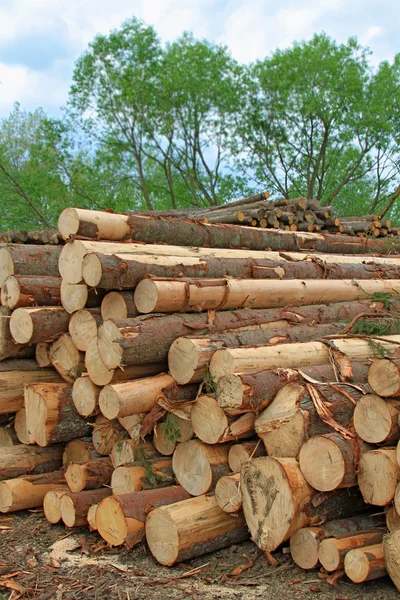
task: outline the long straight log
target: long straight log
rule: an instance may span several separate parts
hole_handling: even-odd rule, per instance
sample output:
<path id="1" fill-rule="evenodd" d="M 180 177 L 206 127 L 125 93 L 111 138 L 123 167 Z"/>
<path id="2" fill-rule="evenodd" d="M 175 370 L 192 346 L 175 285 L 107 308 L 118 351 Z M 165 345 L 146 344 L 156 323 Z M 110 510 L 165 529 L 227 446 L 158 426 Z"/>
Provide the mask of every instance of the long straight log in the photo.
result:
<path id="1" fill-rule="evenodd" d="M 60 504 L 61 517 L 64 523 L 68 527 L 77 527 L 87 525 L 87 517 L 90 506 L 98 503 L 103 499 L 111 495 L 111 490 L 108 488 L 100 488 L 102 489 L 88 490 L 77 493 L 68 492 L 62 496 Z"/>
<path id="2" fill-rule="evenodd" d="M 45 496 L 47 492 L 54 490 L 65 484 L 65 479 L 62 471 L 57 471 L 53 472 L 36 475 L 30 475 L 0 482 L 0 512 L 6 513 L 38 507 L 42 505 Z"/>
<path id="3" fill-rule="evenodd" d="M 0 248 L 0 286 L 2 286 L 6 278 L 11 275 L 32 276 L 44 276 L 59 277 L 58 262 L 61 251 L 61 247 L 49 245 L 37 246 L 38 245 L 10 244 Z"/>
<path id="4" fill-rule="evenodd" d="M 221 377 L 216 385 L 216 398 L 219 404 L 227 414 L 232 415 L 241 414 L 250 411 L 258 412 L 266 408 L 274 398 L 280 389 L 292 381 L 302 381 L 302 376 L 297 370 L 278 368 L 250 373 L 232 374 Z M 333 368 L 329 365 L 321 365 L 312 367 L 305 367 L 300 371 L 315 381 L 326 382 L 335 382 L 336 378 Z M 352 361 L 353 376 L 348 380 L 358 383 L 366 383 L 368 372 L 368 364 Z"/>
<path id="5" fill-rule="evenodd" d="M 120 254 L 124 255 L 151 256 L 190 257 L 195 259 L 206 258 L 232 259 L 281 261 L 285 260 L 289 262 L 298 261 L 306 262 L 315 261 L 313 256 L 298 252 L 299 248 L 295 248 L 295 252 L 286 252 L 284 257 L 280 253 L 269 250 L 241 250 L 229 248 L 214 248 L 190 246 L 168 245 L 123 243 L 75 240 L 65 245 L 62 250 L 59 261 L 59 271 L 63 280 L 71 284 L 79 284 L 83 278 L 82 266 L 85 255 L 94 252 L 100 255 Z M 375 272 L 379 265 L 385 265 L 383 272 L 391 273 L 389 267 L 394 268 L 399 267 L 400 261 L 395 255 L 376 256 L 364 255 L 343 255 L 335 253 L 331 254 L 329 249 L 327 254 L 318 254 L 318 261 L 327 273 L 331 271 L 337 275 L 343 274 L 348 271 L 336 270 L 336 265 L 354 265 L 367 264 Z M 349 274 L 355 272 L 349 267 Z"/>
<path id="6" fill-rule="evenodd" d="M 207 280 L 143 279 L 136 287 L 134 298 L 138 311 L 142 313 L 186 311 L 221 310 L 236 309 L 240 307 L 261 308 L 283 307 L 288 305 L 299 306 L 320 302 L 325 303 L 351 301 L 365 299 L 377 293 L 395 296 L 400 293 L 400 282 L 396 280 L 368 280 L 364 281 L 350 280 L 296 280 L 274 281 L 256 279 L 250 280 Z"/>
<path id="7" fill-rule="evenodd" d="M 52 382 L 56 383 L 62 381 L 61 377 L 53 368 L 48 369 L 35 369 L 31 371 L 21 370 L 0 371 L 0 414 L 15 413 L 21 409 L 24 405 L 24 387 L 26 384 Z M 10 361 L 5 361 L 1 364 L 7 365 Z M 21 360 L 21 363 L 30 362 Z"/>
<path id="8" fill-rule="evenodd" d="M 10 321 L 10 328 L 11 334 L 15 342 L 19 343 L 32 345 L 41 342 L 51 342 L 57 339 L 60 334 L 68 331 L 69 315 L 62 307 L 41 307 L 37 308 L 18 308 L 12 313 Z"/>
<path id="9" fill-rule="evenodd" d="M 290 538 L 290 550 L 292 558 L 297 565 L 306 570 L 312 569 L 317 567 L 319 558 L 318 554 L 320 543 L 325 539 L 333 537 L 338 539 L 354 535 L 358 532 L 368 530 L 384 527 L 385 523 L 382 515 L 362 515 L 364 514 L 344 519 L 330 521 L 319 526 L 302 528 L 298 529 Z"/>
<path id="10" fill-rule="evenodd" d="M 241 486 L 243 510 L 250 533 L 257 546 L 264 551 L 272 552 L 283 542 L 288 539 L 297 530 L 320 521 L 346 518 L 364 510 L 364 504 L 361 496 L 356 488 L 337 490 L 328 494 L 318 494 L 308 485 L 300 471 L 297 461 L 293 458 L 260 457 L 243 464 L 241 471 Z"/>
<path id="11" fill-rule="evenodd" d="M 64 211 L 59 217 L 59 227 L 63 237 L 85 232 L 85 237 L 119 240 L 130 239 L 148 243 L 173 243 L 177 245 L 186 245 L 188 240 L 200 247 L 209 246 L 226 248 L 239 247 L 261 250 L 269 247 L 274 250 L 311 250 L 325 252 L 359 254 L 365 252 L 385 253 L 388 249 L 387 245 L 376 240 L 354 238 L 345 236 L 340 240 L 328 234 L 307 236 L 288 234 L 282 232 L 227 225 L 214 225 L 160 217 L 155 218 L 143 216 L 104 213 L 97 211 L 88 211 L 81 209 L 71 209 L 75 211 L 74 217 Z"/>
<path id="12" fill-rule="evenodd" d="M 98 336 L 98 352 L 104 364 L 109 369 L 114 369 L 120 365 L 144 364 L 162 362 L 166 361 L 170 346 L 177 338 L 193 335 L 207 335 L 230 331 L 239 331 L 245 328 L 275 328 L 278 322 L 282 327 L 285 321 L 295 323 L 307 322 L 322 323 L 338 322 L 356 317 L 359 313 L 375 311 L 370 300 L 359 302 L 348 302 L 326 305 L 303 306 L 298 308 L 272 309 L 245 309 L 230 311 L 217 311 L 211 320 L 208 314 L 195 314 L 147 315 L 125 320 L 109 320 L 99 327 Z M 258 367 L 254 366 L 251 370 L 253 371 Z"/>
<path id="13" fill-rule="evenodd" d="M 10 330 L 10 322 L 11 312 L 9 308 L 5 306 L 0 306 L 0 361 L 11 358 L 28 359 L 34 357 L 35 352 L 33 348 L 27 347 L 22 344 L 17 344 L 12 337 Z"/>
<path id="14" fill-rule="evenodd" d="M 11 275 L 3 283 L 1 287 L 1 303 L 11 309 L 15 309 L 20 307 L 39 306 L 56 306 L 61 304 L 61 295 L 60 291 L 61 285 L 61 278 L 57 277 Z"/>
<path id="15" fill-rule="evenodd" d="M 344 567 L 345 573 L 353 583 L 362 583 L 380 578 L 386 576 L 387 572 L 385 564 L 383 547 L 382 542 L 362 548 L 350 550 L 346 555 L 344 561 Z"/>
<path id="16" fill-rule="evenodd" d="M 189 498 L 189 494 L 180 486 L 172 486 L 163 488 L 150 490 L 144 490 L 138 493 L 132 493 L 113 496 L 100 502 L 96 514 L 96 522 L 99 534 L 109 543 L 114 546 L 119 546 L 125 543 L 126 547 L 132 547 L 144 538 L 147 513 L 149 506 L 156 508 L 162 506 L 175 503 Z"/>
<path id="17" fill-rule="evenodd" d="M 61 468 L 63 449 L 61 445 L 53 446 L 49 448 L 40 448 L 32 446 L 16 445 L 9 447 L 2 447 L 0 455 L 0 480 L 9 479 L 28 474 L 39 474 L 54 471 Z"/>
<path id="18" fill-rule="evenodd" d="M 234 373 L 240 373 L 282 367 L 299 368 L 299 367 L 329 364 L 330 360 L 330 347 L 319 341 L 311 341 L 302 343 L 282 344 L 275 348 L 262 346 L 255 348 L 220 349 L 215 352 L 210 363 L 210 373 L 217 380 L 224 375 Z M 350 360 L 360 361 L 374 356 L 375 351 L 369 340 L 354 338 L 344 338 L 333 340 L 334 348 L 347 355 Z M 400 335 L 384 336 L 376 342 L 383 351 L 392 352 L 396 350 L 400 341 Z"/>
<path id="19" fill-rule="evenodd" d="M 32 440 L 40 446 L 46 446 L 59 442 L 67 442 L 75 438 L 83 437 L 91 431 L 90 424 L 77 414 L 73 403 L 71 394 L 72 386 L 65 383 L 43 383 L 39 384 L 30 384 L 25 387 L 25 405 L 28 430 L 32 436 Z"/>

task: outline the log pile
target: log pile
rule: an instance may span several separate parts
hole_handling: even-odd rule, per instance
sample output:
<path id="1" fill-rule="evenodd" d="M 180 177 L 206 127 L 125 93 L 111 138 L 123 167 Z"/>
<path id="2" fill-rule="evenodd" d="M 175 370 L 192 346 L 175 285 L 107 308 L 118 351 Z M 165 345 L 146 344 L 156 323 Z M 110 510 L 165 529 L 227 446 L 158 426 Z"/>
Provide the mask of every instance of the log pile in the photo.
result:
<path id="1" fill-rule="evenodd" d="M 62 247 L 9 245 L 0 250 L 1 299 L 0 316 L 0 512 L 42 507 L 49 522 L 94 529 L 111 545 L 131 548 L 145 539 L 155 559 L 166 566 L 251 538 L 267 555 L 288 543 L 294 561 L 304 569 L 321 568 L 330 573 L 343 570 L 356 584 L 394 573 L 398 559 L 400 518 L 400 357 L 400 255 L 384 252 L 384 240 L 322 234 L 262 230 L 211 222 L 145 215 L 132 216 L 67 209 L 60 217 L 60 231 L 67 244 Z"/>

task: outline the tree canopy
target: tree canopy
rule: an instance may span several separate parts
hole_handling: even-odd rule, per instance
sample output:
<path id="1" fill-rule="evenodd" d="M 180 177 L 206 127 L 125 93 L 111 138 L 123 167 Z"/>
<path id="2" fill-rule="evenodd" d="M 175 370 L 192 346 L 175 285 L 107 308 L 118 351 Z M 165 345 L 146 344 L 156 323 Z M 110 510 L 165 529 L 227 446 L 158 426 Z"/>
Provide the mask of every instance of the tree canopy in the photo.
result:
<path id="1" fill-rule="evenodd" d="M 321 33 L 247 66 L 234 61 L 227 47 L 186 34 L 164 46 L 153 28 L 133 17 L 108 35 L 97 35 L 76 63 L 68 102 L 59 120 L 48 117 L 40 108 L 29 114 L 18 105 L 0 124 L 0 228 L 30 228 L 55 225 L 59 210 L 68 205 L 124 211 L 162 209 L 220 204 L 267 188 L 274 197 L 306 196 L 336 207 L 340 214 L 378 213 L 390 208 L 391 217 L 400 218 L 394 194 L 400 183 L 400 54 L 374 68 L 369 50 L 360 46 L 355 38 L 342 45 Z"/>

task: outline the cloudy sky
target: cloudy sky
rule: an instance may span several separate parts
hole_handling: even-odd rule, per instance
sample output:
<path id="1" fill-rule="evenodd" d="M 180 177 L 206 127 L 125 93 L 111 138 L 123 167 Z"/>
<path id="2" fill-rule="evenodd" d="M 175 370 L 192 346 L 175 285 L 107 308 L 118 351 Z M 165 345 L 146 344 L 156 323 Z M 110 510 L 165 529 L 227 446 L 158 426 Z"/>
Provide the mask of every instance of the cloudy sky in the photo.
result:
<path id="1" fill-rule="evenodd" d="M 355 34 L 361 42 L 372 49 L 374 62 L 392 58 L 400 49 L 398 30 L 400 19 L 400 2 L 396 0 L 297 0 L 173 0 L 0 0 L 0 117 L 7 115 L 17 100 L 28 110 L 41 106 L 52 115 L 56 115 L 67 99 L 74 63 L 97 32 L 105 33 L 119 26 L 123 20 L 134 15 L 153 25 L 164 41 L 176 39 L 184 30 L 192 30 L 197 37 L 203 37 L 227 44 L 235 58 L 243 62 L 249 62 L 266 55 L 278 47 L 288 47 L 293 40 L 307 39 L 315 32 L 324 31 L 340 42 Z"/>

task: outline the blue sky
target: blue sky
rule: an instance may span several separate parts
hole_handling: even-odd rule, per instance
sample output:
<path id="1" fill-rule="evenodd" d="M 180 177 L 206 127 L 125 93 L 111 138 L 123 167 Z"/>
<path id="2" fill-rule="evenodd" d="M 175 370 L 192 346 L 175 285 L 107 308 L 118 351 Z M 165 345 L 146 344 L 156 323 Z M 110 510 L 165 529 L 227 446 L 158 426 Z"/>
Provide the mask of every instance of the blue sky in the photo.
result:
<path id="1" fill-rule="evenodd" d="M 235 58 L 246 63 L 267 55 L 278 47 L 288 47 L 293 40 L 307 39 L 315 32 L 324 31 L 340 42 L 345 41 L 349 36 L 356 35 L 361 43 L 370 47 L 373 52 L 372 60 L 376 63 L 393 57 L 400 49 L 398 30 L 400 19 L 400 2 L 396 0 L 384 0 L 380 2 L 369 0 L 255 0 L 9 0 L 0 0 L 0 117 L 9 114 L 14 102 L 19 101 L 24 109 L 32 110 L 41 105 L 50 115 L 56 115 L 67 99 L 74 63 L 97 32 L 105 33 L 120 25 L 122 21 L 134 15 L 153 25 L 164 41 L 176 39 L 184 30 L 192 30 L 197 37 L 203 37 L 227 44 Z"/>

